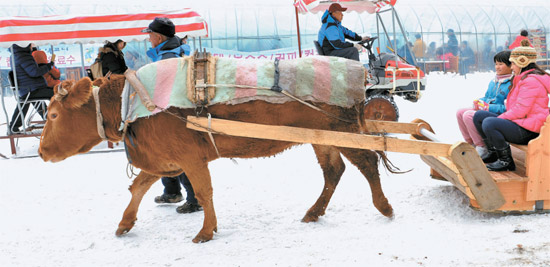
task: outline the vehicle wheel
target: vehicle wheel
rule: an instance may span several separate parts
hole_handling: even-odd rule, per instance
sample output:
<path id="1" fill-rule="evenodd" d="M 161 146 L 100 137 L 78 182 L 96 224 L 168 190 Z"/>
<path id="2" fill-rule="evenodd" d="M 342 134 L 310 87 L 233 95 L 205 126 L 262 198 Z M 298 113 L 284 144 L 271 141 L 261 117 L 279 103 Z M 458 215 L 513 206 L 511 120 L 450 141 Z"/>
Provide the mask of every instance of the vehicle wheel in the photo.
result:
<path id="1" fill-rule="evenodd" d="M 364 113 L 365 119 L 372 120 L 397 121 L 399 117 L 399 113 L 398 108 L 392 96 L 379 94 L 375 95 L 372 95 L 367 98 L 365 102 Z"/>

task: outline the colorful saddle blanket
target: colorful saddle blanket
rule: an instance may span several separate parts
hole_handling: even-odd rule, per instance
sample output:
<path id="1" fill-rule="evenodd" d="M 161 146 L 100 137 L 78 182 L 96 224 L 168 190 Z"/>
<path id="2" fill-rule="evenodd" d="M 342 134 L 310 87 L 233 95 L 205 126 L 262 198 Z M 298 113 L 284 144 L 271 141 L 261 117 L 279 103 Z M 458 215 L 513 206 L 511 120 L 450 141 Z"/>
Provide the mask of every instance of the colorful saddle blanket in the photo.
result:
<path id="1" fill-rule="evenodd" d="M 303 100 L 345 107 L 350 107 L 364 99 L 364 67 L 358 62 L 342 58 L 318 56 L 291 60 L 284 60 L 279 62 L 279 85 L 282 89 Z M 195 108 L 195 104 L 187 98 L 187 61 L 183 58 L 174 58 L 157 62 L 144 66 L 137 71 L 137 76 L 148 92 L 152 100 L 159 108 L 150 113 L 139 101 L 135 101 L 135 106 L 131 112 L 135 118 L 150 116 L 169 107 L 190 108 Z M 219 85 L 242 85 L 271 88 L 274 84 L 275 70 L 274 60 L 250 60 L 217 58 L 215 69 L 215 83 Z M 294 100 L 283 94 L 272 90 L 252 89 L 222 86 L 216 88 L 215 97 L 210 101 L 210 105 L 222 104 L 233 105 L 255 100 L 262 100 L 272 103 L 280 104 Z"/>

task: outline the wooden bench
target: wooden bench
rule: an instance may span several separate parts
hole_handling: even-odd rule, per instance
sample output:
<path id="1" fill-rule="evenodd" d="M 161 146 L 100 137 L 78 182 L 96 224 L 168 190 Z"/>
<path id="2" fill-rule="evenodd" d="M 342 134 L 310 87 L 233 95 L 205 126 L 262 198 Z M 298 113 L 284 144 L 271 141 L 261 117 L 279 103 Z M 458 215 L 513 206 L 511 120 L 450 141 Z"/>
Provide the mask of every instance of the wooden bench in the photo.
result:
<path id="1" fill-rule="evenodd" d="M 550 211 L 550 116 L 548 116 L 538 137 L 532 140 L 526 145 L 511 144 L 512 153 L 516 167 L 515 171 L 492 172 L 487 170 L 484 166 L 479 168 L 471 166 L 467 166 L 475 177 L 474 181 L 463 176 L 453 159 L 421 155 L 421 159 L 431 167 L 431 176 L 435 179 L 448 181 L 469 197 L 471 206 L 482 211 L 497 212 L 527 213 L 545 211 Z M 482 191 L 477 193 L 477 197 L 484 198 L 483 203 L 497 203 L 498 195 L 502 195 L 503 202 L 498 201 L 500 207 L 493 209 L 483 209 L 476 200 L 476 196 L 473 192 L 481 186 L 487 187 Z M 483 177 L 487 172 L 492 180 L 483 182 L 479 178 Z M 476 161 L 482 162 L 479 156 L 475 153 Z"/>
<path id="2" fill-rule="evenodd" d="M 511 144 L 512 153 L 516 167 L 516 171 L 490 172 L 501 192 L 505 198 L 507 202 L 498 210 L 503 211 L 516 211 L 525 212 L 545 210 L 550 210 L 550 116 L 548 116 L 539 136 L 531 141 L 526 145 Z M 475 200 L 471 199 L 472 206 L 477 207 Z"/>

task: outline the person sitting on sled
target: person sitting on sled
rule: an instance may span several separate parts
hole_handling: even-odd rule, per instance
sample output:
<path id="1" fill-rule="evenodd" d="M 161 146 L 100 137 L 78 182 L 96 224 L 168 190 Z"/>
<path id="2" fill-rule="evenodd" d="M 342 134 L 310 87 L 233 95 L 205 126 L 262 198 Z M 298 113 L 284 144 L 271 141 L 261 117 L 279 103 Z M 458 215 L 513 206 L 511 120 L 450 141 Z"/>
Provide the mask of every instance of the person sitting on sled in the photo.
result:
<path id="1" fill-rule="evenodd" d="M 482 158 L 487 156 L 488 150 L 473 122 L 473 118 L 476 111 L 483 110 L 499 115 L 506 111 L 504 102 L 508 95 L 510 89 L 512 72 L 511 67 L 511 62 L 509 61 L 510 51 L 501 51 L 494 56 L 494 59 L 496 75 L 494 79 L 490 81 L 485 96 L 474 100 L 472 107 L 459 109 L 456 113 L 459 128 L 465 141 L 470 144 L 476 147 L 477 152 Z"/>
<path id="2" fill-rule="evenodd" d="M 537 52 L 530 44 L 528 40 L 523 40 L 520 47 L 515 48 L 511 53 L 510 59 L 514 76 L 511 89 L 506 102 L 506 111 L 500 115 L 487 111 L 482 110 L 475 113 L 473 120 L 489 151 L 488 155 L 483 159 L 489 171 L 514 171 L 515 167 L 509 142 L 525 145 L 539 135 L 541 128 L 549 114 L 550 76 L 536 64 Z"/>

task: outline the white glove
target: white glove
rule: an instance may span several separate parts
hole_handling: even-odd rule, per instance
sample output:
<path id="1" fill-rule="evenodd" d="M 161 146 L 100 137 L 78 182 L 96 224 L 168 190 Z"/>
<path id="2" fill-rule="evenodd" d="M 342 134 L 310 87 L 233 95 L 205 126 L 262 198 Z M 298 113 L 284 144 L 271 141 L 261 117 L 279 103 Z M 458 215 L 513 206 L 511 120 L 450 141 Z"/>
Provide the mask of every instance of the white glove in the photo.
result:
<path id="1" fill-rule="evenodd" d="M 363 42 L 371 38 L 369 37 L 371 36 L 366 36 L 362 37 L 362 40 L 361 41 Z"/>
<path id="2" fill-rule="evenodd" d="M 354 46 L 358 51 L 361 51 L 363 48 L 363 46 L 359 45 L 361 44 L 355 43 Z"/>

